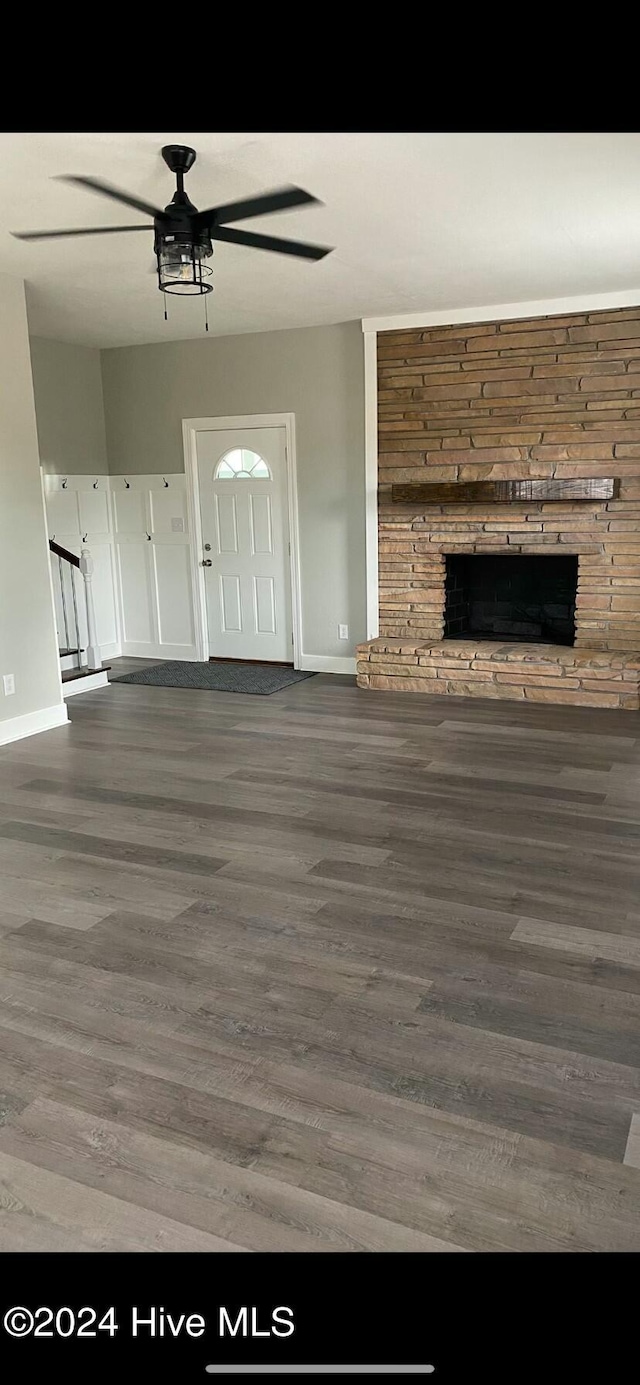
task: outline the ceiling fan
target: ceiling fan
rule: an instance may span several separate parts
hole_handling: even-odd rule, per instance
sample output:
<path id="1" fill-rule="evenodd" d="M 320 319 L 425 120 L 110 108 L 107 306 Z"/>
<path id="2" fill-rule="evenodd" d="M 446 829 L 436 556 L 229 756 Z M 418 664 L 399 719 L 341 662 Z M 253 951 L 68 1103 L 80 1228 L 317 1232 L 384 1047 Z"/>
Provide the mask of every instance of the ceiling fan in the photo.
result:
<path id="1" fill-rule="evenodd" d="M 204 263 L 213 253 L 213 241 L 225 242 L 318 261 L 330 253 L 332 248 L 236 229 L 227 224 L 306 204 L 319 204 L 317 199 L 302 189 L 292 186 L 200 211 L 193 204 L 184 190 L 184 176 L 196 161 L 196 151 L 188 146 L 166 145 L 161 150 L 165 163 L 176 176 L 176 190 L 170 202 L 163 210 L 100 179 L 89 176 L 60 175 L 60 180 L 81 186 L 153 217 L 154 247 L 157 263 L 159 289 L 165 294 L 200 295 L 210 293 L 213 286 L 207 282 L 212 270 Z M 137 224 L 130 226 L 111 226 L 13 233 L 18 239 L 31 240 L 149 230 L 149 225 Z"/>

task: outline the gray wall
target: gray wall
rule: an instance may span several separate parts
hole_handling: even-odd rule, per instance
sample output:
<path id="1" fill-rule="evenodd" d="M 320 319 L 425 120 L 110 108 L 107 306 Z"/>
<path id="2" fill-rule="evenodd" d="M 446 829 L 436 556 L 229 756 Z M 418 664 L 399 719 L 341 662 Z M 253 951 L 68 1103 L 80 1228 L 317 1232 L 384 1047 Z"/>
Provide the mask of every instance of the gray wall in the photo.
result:
<path id="1" fill-rule="evenodd" d="M 102 369 L 109 469 L 116 474 L 183 471 L 182 419 L 290 411 L 296 415 L 296 425 L 303 606 L 303 653 L 350 656 L 356 643 L 366 637 L 365 614 L 364 495 L 364 389 L 363 338 L 359 323 L 103 350 Z M 349 644 L 337 639 L 338 622 L 349 623 Z"/>
<path id="2" fill-rule="evenodd" d="M 0 674 L 14 673 L 16 688 L 15 695 L 5 697 L 0 683 L 0 722 L 62 703 L 41 482 L 24 288 L 21 281 L 0 275 Z"/>
<path id="3" fill-rule="evenodd" d="M 100 359 L 100 350 L 37 337 L 31 337 L 31 357 L 41 463 L 45 471 L 60 474 L 107 473 L 107 459 Z"/>

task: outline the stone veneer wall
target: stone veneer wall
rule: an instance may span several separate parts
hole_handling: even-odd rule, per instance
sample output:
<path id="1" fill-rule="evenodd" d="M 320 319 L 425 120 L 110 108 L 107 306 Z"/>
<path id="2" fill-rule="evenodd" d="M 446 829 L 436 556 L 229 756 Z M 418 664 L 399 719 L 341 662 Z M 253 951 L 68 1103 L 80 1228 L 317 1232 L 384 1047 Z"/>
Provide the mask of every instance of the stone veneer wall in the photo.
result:
<path id="1" fill-rule="evenodd" d="M 622 665 L 637 683 L 633 655 L 640 650 L 640 307 L 604 312 L 383 333 L 378 336 L 380 636 L 398 647 L 361 649 L 360 681 L 372 685 L 371 655 L 385 655 L 378 677 L 391 677 L 389 656 L 401 664 L 401 652 L 418 660 L 424 648 L 411 651 L 411 642 L 433 645 L 443 638 L 445 552 L 540 553 L 550 546 L 579 555 L 575 651 L 615 652 L 628 658 L 611 659 L 610 683 L 622 678 Z M 389 491 L 393 482 L 619 476 L 620 494 L 615 501 L 472 505 L 392 505 Z M 568 700 L 620 706 L 613 690 L 594 691 L 565 683 Z M 453 641 L 446 641 L 431 658 L 454 657 Z M 535 646 L 537 662 L 549 662 L 552 647 Z M 607 660 L 598 659 L 598 678 L 606 676 Z M 523 678 L 512 695 L 525 696 Z M 554 684 L 569 673 L 554 669 Z M 508 660 L 517 660 L 517 648 L 511 647 Z"/>

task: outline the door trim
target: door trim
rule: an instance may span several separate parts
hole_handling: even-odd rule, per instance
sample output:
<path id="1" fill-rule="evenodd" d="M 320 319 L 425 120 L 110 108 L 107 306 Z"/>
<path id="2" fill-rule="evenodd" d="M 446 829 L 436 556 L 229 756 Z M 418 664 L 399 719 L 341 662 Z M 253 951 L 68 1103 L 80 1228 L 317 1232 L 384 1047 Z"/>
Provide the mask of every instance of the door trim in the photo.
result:
<path id="1" fill-rule="evenodd" d="M 289 561 L 293 644 L 292 648 L 294 668 L 300 669 L 302 656 L 300 555 L 295 426 L 295 414 L 281 413 L 182 419 L 182 424 L 187 500 L 192 537 L 191 552 L 192 587 L 195 617 L 197 658 L 201 661 L 208 661 L 210 653 L 205 583 L 205 575 L 198 556 L 203 550 L 203 542 L 197 460 L 197 433 L 201 431 L 221 431 L 252 428 L 285 427 L 286 470 L 290 552 Z"/>

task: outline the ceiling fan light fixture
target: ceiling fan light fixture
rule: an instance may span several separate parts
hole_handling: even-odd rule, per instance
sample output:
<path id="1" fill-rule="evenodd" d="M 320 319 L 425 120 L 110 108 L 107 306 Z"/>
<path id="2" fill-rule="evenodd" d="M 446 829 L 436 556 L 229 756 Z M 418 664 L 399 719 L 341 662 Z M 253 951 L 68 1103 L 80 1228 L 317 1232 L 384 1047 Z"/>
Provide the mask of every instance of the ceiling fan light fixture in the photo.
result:
<path id="1" fill-rule="evenodd" d="M 156 253 L 158 269 L 158 284 L 161 292 L 182 296 L 190 296 L 208 294 L 213 290 L 213 285 L 206 280 L 212 275 L 212 268 L 205 261 L 212 253 L 212 249 L 209 245 L 174 236 L 167 236 L 162 238 Z"/>
<path id="2" fill-rule="evenodd" d="M 213 242 L 221 242 L 314 261 L 321 260 L 331 252 L 329 247 L 247 231 L 228 224 L 301 206 L 317 204 L 318 199 L 302 189 L 291 185 L 199 211 L 184 191 L 184 177 L 196 160 L 196 150 L 184 145 L 166 145 L 161 150 L 164 161 L 176 178 L 176 189 L 168 205 L 163 210 L 141 198 L 94 176 L 69 174 L 57 175 L 67 182 L 133 208 L 151 218 L 151 223 L 122 226 L 104 226 L 12 233 L 22 240 L 54 240 L 64 237 L 153 230 L 159 289 L 164 297 L 164 317 L 168 322 L 167 295 L 204 298 L 205 331 L 208 331 L 207 295 L 213 291 L 212 270 L 205 262 L 213 253 Z"/>

